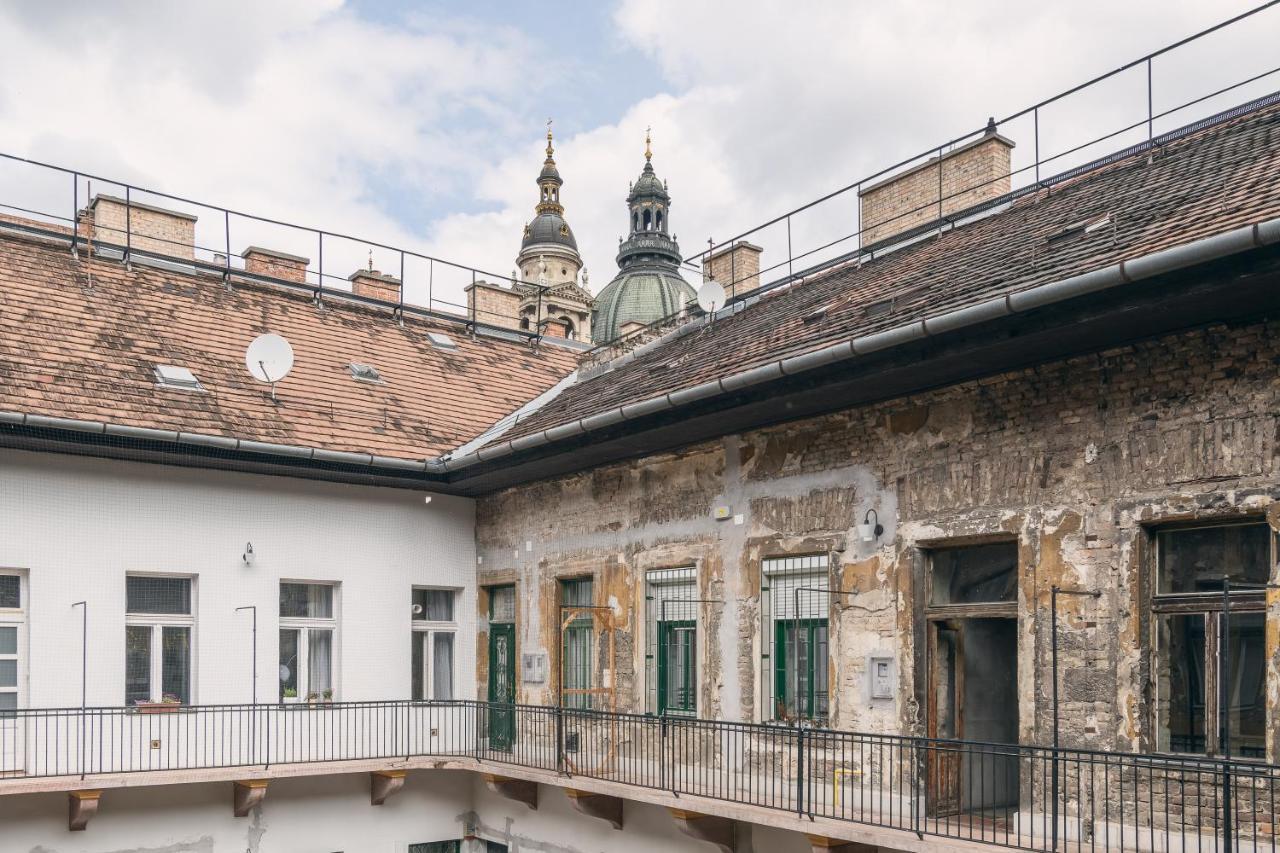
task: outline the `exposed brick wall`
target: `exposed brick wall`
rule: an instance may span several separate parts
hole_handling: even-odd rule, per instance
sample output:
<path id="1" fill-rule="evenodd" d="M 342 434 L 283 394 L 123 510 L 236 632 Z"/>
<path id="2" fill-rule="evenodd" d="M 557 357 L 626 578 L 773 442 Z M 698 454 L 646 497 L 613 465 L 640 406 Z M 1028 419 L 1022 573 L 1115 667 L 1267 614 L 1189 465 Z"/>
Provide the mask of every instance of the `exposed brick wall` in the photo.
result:
<path id="1" fill-rule="evenodd" d="M 860 192 L 862 244 L 874 243 L 891 235 L 939 218 L 939 187 L 941 183 L 941 215 L 947 215 L 1009 192 L 1012 142 L 992 132 L 974 142 L 944 154 L 941 159 L 941 181 L 938 157 Z"/>
<path id="2" fill-rule="evenodd" d="M 761 719 L 760 564 L 763 557 L 821 552 L 832 555 L 832 585 L 854 593 L 834 608 L 831 625 L 832 718 L 837 727 L 882 732 L 922 731 L 922 698 L 915 691 L 918 621 L 914 611 L 923 547 L 1002 535 L 1019 544 L 1018 683 L 1020 738 L 1027 743 L 1049 742 L 1048 606 L 1050 586 L 1101 588 L 1102 598 L 1063 600 L 1060 613 L 1064 745 L 1141 750 L 1152 746 L 1144 588 L 1148 575 L 1148 525 L 1161 520 L 1236 516 L 1250 512 L 1280 516 L 1278 473 L 1280 321 L 1194 331 L 873 406 L 747 433 L 498 493 L 480 500 L 476 511 L 481 585 L 496 579 L 518 582 L 518 650 L 549 655 L 549 682 L 520 685 L 522 701 L 554 702 L 558 643 L 555 579 L 586 573 L 594 575 L 597 603 L 617 605 L 619 708 L 643 710 L 645 570 L 696 565 L 700 597 L 724 601 L 705 608 L 698 644 L 699 714 L 730 719 Z M 898 690 L 894 700 L 870 700 L 865 680 L 868 655 L 885 653 L 897 660 Z M 1273 630 L 1268 640 L 1272 760 L 1280 711 L 1280 639 Z M 862 543 L 855 528 L 872 507 L 886 529 L 878 542 Z M 729 520 L 713 521 L 716 506 L 730 506 Z"/>
<path id="3" fill-rule="evenodd" d="M 391 302 L 398 302 L 400 298 L 401 283 L 399 279 L 389 275 L 385 275 L 376 270 L 360 270 L 348 277 L 352 287 L 352 291 L 359 296 L 379 299 Z"/>
<path id="4" fill-rule="evenodd" d="M 132 202 L 110 196 L 98 195 L 91 204 L 95 239 L 122 246 L 128 244 L 130 248 L 166 256 L 190 260 L 194 259 L 194 233 L 196 217 L 186 214 Z"/>
<path id="5" fill-rule="evenodd" d="M 267 276 L 283 280 L 301 283 L 305 281 L 309 259 L 257 247 L 249 247 L 242 254 L 246 272 L 257 275 Z"/>
<path id="6" fill-rule="evenodd" d="M 481 281 L 466 287 L 468 317 L 474 316 L 478 322 L 499 326 L 514 328 L 519 327 L 519 319 L 521 296 L 518 292 L 487 282 Z"/>
<path id="7" fill-rule="evenodd" d="M 744 241 L 737 241 L 733 246 L 723 249 L 707 258 L 706 268 L 712 278 L 724 286 L 727 294 L 731 297 L 735 295 L 740 296 L 751 292 L 760 286 L 760 256 L 762 248 Z"/>

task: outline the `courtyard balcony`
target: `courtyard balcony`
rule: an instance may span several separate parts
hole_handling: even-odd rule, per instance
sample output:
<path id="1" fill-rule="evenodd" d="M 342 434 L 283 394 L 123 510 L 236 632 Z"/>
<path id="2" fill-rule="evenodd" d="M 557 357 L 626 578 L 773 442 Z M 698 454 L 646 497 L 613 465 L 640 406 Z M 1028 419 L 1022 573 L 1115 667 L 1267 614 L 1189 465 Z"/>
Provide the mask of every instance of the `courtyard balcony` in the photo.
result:
<path id="1" fill-rule="evenodd" d="M 409 771 L 466 770 L 485 774 L 490 788 L 536 808 L 537 784 L 562 786 L 582 812 L 621 824 L 621 800 L 665 805 L 685 832 L 711 841 L 735 819 L 809 833 L 817 850 L 867 843 L 895 849 L 974 849 L 996 846 L 1033 850 L 1273 850 L 1279 839 L 1274 820 L 1280 767 L 1247 761 L 1136 754 L 872 734 L 799 726 L 741 723 L 473 701 L 423 702 L 364 702 L 19 710 L 0 718 L 0 795 L 65 790 L 72 800 L 72 819 L 105 789 L 222 780 L 235 782 L 237 815 L 261 801 L 272 778 L 368 772 L 375 805 L 396 792 Z"/>

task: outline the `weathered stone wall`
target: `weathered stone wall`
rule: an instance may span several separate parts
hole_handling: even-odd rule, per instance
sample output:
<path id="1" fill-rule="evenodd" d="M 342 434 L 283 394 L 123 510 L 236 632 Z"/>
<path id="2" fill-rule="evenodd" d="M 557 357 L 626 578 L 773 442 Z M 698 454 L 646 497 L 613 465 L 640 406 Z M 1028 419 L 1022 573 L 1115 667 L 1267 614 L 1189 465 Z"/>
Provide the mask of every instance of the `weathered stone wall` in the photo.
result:
<path id="1" fill-rule="evenodd" d="M 1019 542 L 1018 720 L 1023 743 L 1050 742 L 1048 605 L 1051 585 L 1101 589 L 1101 599 L 1062 599 L 1060 619 L 1063 745 L 1115 749 L 1150 748 L 1147 595 L 1148 525 L 1165 520 L 1269 514 L 1275 524 L 1279 338 L 1280 322 L 1199 330 L 873 406 L 752 432 L 494 494 L 478 502 L 479 583 L 518 583 L 518 651 L 548 654 L 548 682 L 519 685 L 523 702 L 554 702 L 558 645 L 557 578 L 593 575 L 597 605 L 614 605 L 618 630 L 618 702 L 621 709 L 644 710 L 644 572 L 653 568 L 697 566 L 700 597 L 726 602 L 703 606 L 699 634 L 699 716 L 739 720 L 761 720 L 760 562 L 768 556 L 829 552 L 833 585 L 853 594 L 832 606 L 832 723 L 839 728 L 878 732 L 921 732 L 922 702 L 915 685 L 923 631 L 915 593 L 925 565 L 920 548 L 1003 536 Z M 897 659 L 898 691 L 893 700 L 871 700 L 865 682 L 868 655 L 884 651 Z M 1270 708 L 1280 708 L 1275 605 L 1268 634 Z M 877 542 L 862 543 L 855 527 L 873 507 L 886 530 Z M 1272 710 L 1268 743 L 1274 760 L 1277 713 Z M 714 507 L 730 507 L 727 520 L 713 520 Z"/>

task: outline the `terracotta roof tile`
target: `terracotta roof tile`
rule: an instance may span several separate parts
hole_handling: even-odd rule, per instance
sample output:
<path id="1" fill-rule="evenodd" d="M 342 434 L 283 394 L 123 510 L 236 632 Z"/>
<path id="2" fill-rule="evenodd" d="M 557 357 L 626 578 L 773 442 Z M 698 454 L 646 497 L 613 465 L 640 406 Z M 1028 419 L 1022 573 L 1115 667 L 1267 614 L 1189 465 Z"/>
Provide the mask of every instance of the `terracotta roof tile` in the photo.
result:
<path id="1" fill-rule="evenodd" d="M 1149 163 L 1145 152 L 1024 197 L 999 213 L 882 255 L 859 266 L 850 264 L 770 296 L 700 331 L 672 339 L 605 373 L 588 374 L 502 436 L 506 441 L 683 388 L 724 377 L 761 364 L 976 303 L 1280 215 L 1280 106 L 1271 106 L 1170 142 L 1157 150 Z M 1076 223 L 1110 215 L 1110 225 L 1087 234 L 1051 241 L 1047 238 Z M 825 316 L 815 321 L 811 316 L 825 307 Z"/>
<path id="2" fill-rule="evenodd" d="M 65 244 L 0 233 L 0 410 L 190 432 L 411 459 L 436 456 L 476 436 L 494 421 L 546 390 L 575 368 L 579 354 L 566 348 L 467 335 L 461 325 L 406 314 L 402 325 L 381 309 L 330 299 L 319 309 L 307 294 L 266 285 L 237 284 L 230 291 L 217 279 L 98 259 L 73 260 Z M 296 366 L 277 388 L 278 403 L 245 371 L 244 348 L 256 335 L 269 331 L 285 335 L 295 350 Z M 155 383 L 155 364 L 186 366 L 200 379 L 202 393 L 160 387 Z M 376 384 L 353 380 L 347 365 L 353 361 L 374 365 L 384 380 Z M 457 344 L 457 352 L 446 352 L 427 342 L 427 331 L 445 331 Z"/>

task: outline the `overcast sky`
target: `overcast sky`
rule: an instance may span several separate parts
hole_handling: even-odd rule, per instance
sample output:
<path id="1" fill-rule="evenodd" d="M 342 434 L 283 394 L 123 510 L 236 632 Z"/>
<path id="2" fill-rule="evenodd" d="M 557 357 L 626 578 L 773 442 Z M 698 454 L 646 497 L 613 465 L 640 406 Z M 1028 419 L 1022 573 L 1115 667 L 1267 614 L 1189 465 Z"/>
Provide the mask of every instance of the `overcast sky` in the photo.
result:
<path id="1" fill-rule="evenodd" d="M 0 6 L 0 150 L 276 218 L 354 234 L 507 273 L 534 205 L 547 116 L 554 117 L 565 207 L 598 291 L 612 276 L 618 238 L 626 226 L 623 196 L 641 167 L 645 126 L 653 126 L 654 165 L 674 196 L 671 224 L 687 254 L 932 145 L 946 140 L 1256 4 L 1242 0 L 876 2 L 635 0 L 522 4 L 485 0 L 462 3 L 355 0 L 60 2 L 13 0 Z M 1196 49 L 1155 63 L 1157 112 L 1276 63 L 1280 26 L 1279 6 Z M 1041 144 L 1046 152 L 1065 148 L 1145 115 L 1145 69 L 1042 115 Z M 70 180 L 0 165 L 10 203 L 70 207 Z M 852 228 L 851 197 L 796 223 L 797 249 Z M 232 250 L 256 241 L 315 257 L 308 238 L 236 223 Z M 1001 129 L 1016 140 L 1021 163 L 1034 152 L 1031 125 L 1023 121 Z M 326 267 L 366 257 L 367 247 L 326 245 Z M 1213 103 L 1223 107 L 1280 85 L 1274 77 Z M 787 237 L 777 227 L 756 236 L 775 260 Z M 202 242 L 223 239 L 213 214 L 200 211 Z M 410 269 L 409 298 L 425 298 L 424 272 Z M 375 249 L 375 264 L 394 273 L 398 260 Z M 461 280 L 441 276 L 436 294 L 455 292 Z"/>

